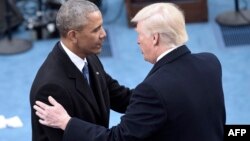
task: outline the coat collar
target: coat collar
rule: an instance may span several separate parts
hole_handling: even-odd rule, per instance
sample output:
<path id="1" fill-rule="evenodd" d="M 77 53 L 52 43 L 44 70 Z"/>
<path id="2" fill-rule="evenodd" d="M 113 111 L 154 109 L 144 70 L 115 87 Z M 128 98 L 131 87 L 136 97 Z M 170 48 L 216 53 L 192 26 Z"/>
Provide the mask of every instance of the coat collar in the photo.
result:
<path id="1" fill-rule="evenodd" d="M 186 54 L 190 54 L 191 53 L 189 49 L 188 49 L 186 45 L 182 45 L 184 46 L 181 46 L 172 51 L 166 55 L 157 62 L 156 62 L 151 70 L 148 74 L 146 78 L 148 77 L 162 66 L 165 64 L 170 63 L 174 61 L 182 56 Z"/>

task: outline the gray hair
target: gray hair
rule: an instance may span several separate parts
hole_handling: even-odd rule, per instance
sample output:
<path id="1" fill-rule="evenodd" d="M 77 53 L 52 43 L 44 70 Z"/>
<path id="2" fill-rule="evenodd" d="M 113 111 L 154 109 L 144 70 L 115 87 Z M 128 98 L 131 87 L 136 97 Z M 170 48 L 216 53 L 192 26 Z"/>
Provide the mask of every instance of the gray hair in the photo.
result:
<path id="1" fill-rule="evenodd" d="M 88 20 L 88 14 L 89 14 L 96 11 L 100 11 L 96 5 L 89 1 L 85 0 L 69 0 L 65 2 L 64 2 L 60 8 L 57 14 L 56 21 L 56 26 L 59 31 L 61 36 L 65 37 L 68 31 L 71 30 L 80 30 L 87 24 Z"/>
<path id="2" fill-rule="evenodd" d="M 160 38 L 161 38 L 163 42 L 167 43 L 169 45 L 179 46 L 182 45 L 187 42 L 188 38 L 185 25 L 185 20 L 184 16 L 182 12 L 175 4 L 169 3 L 157 3 L 147 6 L 138 12 L 132 20 L 132 22 L 138 23 L 137 22 L 143 21 L 143 27 L 146 34 L 160 33 Z"/>

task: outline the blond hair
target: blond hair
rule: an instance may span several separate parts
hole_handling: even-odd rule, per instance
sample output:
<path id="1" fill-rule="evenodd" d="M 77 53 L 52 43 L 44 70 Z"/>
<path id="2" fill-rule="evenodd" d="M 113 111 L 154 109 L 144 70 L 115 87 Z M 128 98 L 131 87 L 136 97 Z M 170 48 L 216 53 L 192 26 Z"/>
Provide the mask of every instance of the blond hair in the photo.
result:
<path id="1" fill-rule="evenodd" d="M 188 36 L 186 31 L 184 15 L 182 11 L 174 4 L 170 3 L 156 3 L 145 7 L 139 11 L 131 21 L 137 23 L 141 21 L 142 21 L 144 30 L 146 34 L 150 34 L 159 33 L 162 41 L 167 43 L 168 44 L 172 44 L 176 46 L 178 46 L 182 45 L 186 43 L 188 39 Z"/>

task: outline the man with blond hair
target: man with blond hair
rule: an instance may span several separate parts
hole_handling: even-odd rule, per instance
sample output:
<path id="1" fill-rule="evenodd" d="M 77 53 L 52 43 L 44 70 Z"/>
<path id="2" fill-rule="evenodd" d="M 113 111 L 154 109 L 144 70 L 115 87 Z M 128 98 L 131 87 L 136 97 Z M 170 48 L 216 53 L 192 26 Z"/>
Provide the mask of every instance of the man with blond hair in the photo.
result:
<path id="1" fill-rule="evenodd" d="M 223 141 L 225 118 L 225 110 L 224 97 L 222 85 L 222 71 L 220 63 L 216 56 L 210 53 L 202 53 L 192 54 L 185 44 L 188 40 L 183 13 L 174 4 L 168 3 L 155 3 L 144 8 L 131 20 L 137 23 L 136 31 L 138 32 L 138 42 L 145 60 L 155 65 L 142 83 L 138 85 L 133 92 L 132 98 L 124 116 L 121 117 L 121 121 L 118 125 L 108 129 L 104 127 L 80 120 L 74 117 L 70 117 L 60 104 L 55 101 L 51 96 L 48 101 L 54 106 L 50 106 L 38 101 L 34 107 L 37 111 L 41 124 L 58 128 L 64 129 L 64 141 L 159 141 Z"/>

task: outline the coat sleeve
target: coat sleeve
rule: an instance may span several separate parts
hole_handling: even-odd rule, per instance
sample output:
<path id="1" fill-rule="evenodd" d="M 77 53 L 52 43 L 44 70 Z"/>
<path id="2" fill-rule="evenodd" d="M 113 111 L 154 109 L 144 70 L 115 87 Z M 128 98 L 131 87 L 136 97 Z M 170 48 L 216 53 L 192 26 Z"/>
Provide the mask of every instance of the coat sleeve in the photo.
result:
<path id="1" fill-rule="evenodd" d="M 53 97 L 66 108 L 66 110 L 70 112 L 70 109 L 73 109 L 69 106 L 72 105 L 67 94 L 66 90 L 62 87 L 56 84 L 47 84 L 45 85 L 39 89 L 36 95 L 35 100 L 38 100 L 50 105 L 48 101 L 48 96 L 52 96 Z M 62 130 L 49 127 L 43 125 L 39 123 L 38 124 L 39 131 L 37 129 L 36 132 L 43 132 L 44 132 L 43 137 L 42 135 L 40 139 L 44 141 L 45 140 L 61 141 L 62 140 L 63 132 Z M 32 115 L 33 115 L 35 120 L 38 122 L 39 118 L 34 114 L 35 112 L 33 108 L 32 111 Z M 34 104 L 33 102 L 33 104 L 32 107 Z"/>
<path id="2" fill-rule="evenodd" d="M 122 141 L 139 141 L 144 140 L 152 135 L 163 127 L 167 119 L 167 115 L 164 104 L 162 102 L 157 93 L 158 92 L 149 86 L 151 85 L 141 84 L 135 90 L 132 96 L 131 101 L 126 112 L 124 116 L 122 116 L 120 124 L 109 129 L 80 120 L 76 118 L 72 118 L 68 124 L 64 133 L 63 141 Z"/>

